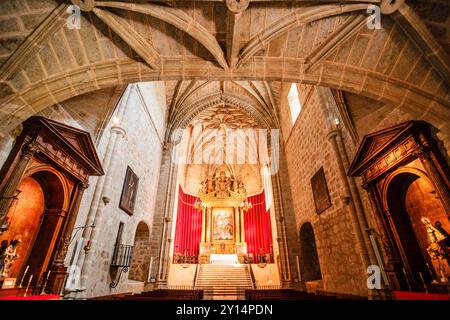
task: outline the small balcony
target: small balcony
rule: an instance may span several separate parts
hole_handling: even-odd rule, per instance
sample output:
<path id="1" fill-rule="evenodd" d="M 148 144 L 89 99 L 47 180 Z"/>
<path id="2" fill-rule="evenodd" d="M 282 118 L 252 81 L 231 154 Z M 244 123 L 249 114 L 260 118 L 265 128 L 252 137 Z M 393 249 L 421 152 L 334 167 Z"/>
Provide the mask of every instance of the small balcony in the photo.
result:
<path id="1" fill-rule="evenodd" d="M 133 247 L 134 246 L 130 245 L 117 244 L 115 247 L 112 259 L 111 266 L 111 267 L 126 268 L 130 267 L 131 263 L 132 255 L 133 251 Z"/>
<path id="2" fill-rule="evenodd" d="M 117 287 L 118 283 L 119 283 L 122 272 L 128 272 L 128 270 L 131 265 L 132 256 L 133 250 L 133 246 L 129 245 L 117 244 L 115 246 L 110 268 L 112 272 L 111 277 L 112 279 L 116 278 L 110 283 L 110 287 L 113 288 Z"/>

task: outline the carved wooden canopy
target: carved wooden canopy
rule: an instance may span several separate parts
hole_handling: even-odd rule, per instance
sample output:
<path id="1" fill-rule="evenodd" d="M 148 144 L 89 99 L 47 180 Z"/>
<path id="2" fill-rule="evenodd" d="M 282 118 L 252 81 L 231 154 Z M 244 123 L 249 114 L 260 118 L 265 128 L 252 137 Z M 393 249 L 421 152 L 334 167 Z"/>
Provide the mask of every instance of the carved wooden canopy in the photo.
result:
<path id="1" fill-rule="evenodd" d="M 23 124 L 24 128 L 21 136 L 27 136 L 30 140 L 35 142 L 39 154 L 54 162 L 61 168 L 81 181 L 86 181 L 89 175 L 102 176 L 104 172 L 91 138 L 88 132 L 39 116 L 35 116 L 26 120 Z"/>
<path id="2" fill-rule="evenodd" d="M 365 136 L 360 145 L 348 172 L 348 176 L 362 176 L 365 184 L 369 183 L 382 175 L 391 169 L 394 168 L 415 156 L 423 147 L 427 146 L 431 143 L 430 134 L 431 125 L 423 121 L 408 121 L 395 126 L 381 130 Z"/>

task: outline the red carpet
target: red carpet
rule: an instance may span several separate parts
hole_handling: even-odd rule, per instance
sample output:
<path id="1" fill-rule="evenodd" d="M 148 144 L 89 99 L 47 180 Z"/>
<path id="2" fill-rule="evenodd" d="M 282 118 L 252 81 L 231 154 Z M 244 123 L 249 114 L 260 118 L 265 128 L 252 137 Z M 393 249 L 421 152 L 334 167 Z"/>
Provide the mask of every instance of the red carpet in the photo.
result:
<path id="1" fill-rule="evenodd" d="M 448 294 L 422 293 L 424 292 L 410 292 L 398 291 L 394 291 L 393 294 L 395 299 L 398 300 L 450 300 L 450 295 Z"/>
<path id="2" fill-rule="evenodd" d="M 60 300 L 60 296 L 58 295 L 53 295 L 47 294 L 49 295 L 41 295 L 25 296 L 27 297 L 21 296 L 14 296 L 4 297 L 0 297 L 0 300 Z"/>

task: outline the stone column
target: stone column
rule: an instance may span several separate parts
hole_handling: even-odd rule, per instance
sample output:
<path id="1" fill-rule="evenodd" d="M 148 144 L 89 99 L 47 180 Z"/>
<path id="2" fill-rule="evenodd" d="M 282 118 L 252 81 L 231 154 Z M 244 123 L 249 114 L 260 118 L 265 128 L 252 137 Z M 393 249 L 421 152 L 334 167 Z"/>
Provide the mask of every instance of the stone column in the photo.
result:
<path id="1" fill-rule="evenodd" d="M 28 165 L 28 164 L 38 149 L 37 143 L 33 142 L 27 142 L 22 148 L 20 157 L 13 170 L 9 176 L 0 193 L 0 234 L 8 229 L 8 224 L 5 220 L 12 203 L 17 197 L 17 188 Z"/>
<path id="2" fill-rule="evenodd" d="M 206 209 L 207 208 L 203 207 L 202 212 L 202 227 L 201 238 L 201 242 L 204 243 L 206 239 Z"/>
<path id="3" fill-rule="evenodd" d="M 80 276 L 79 291 L 86 291 L 87 279 L 91 270 L 91 266 L 94 256 L 94 252 L 89 252 L 89 248 L 94 245 L 94 250 L 98 234 L 98 231 L 101 227 L 102 213 L 105 205 L 103 198 L 105 197 L 107 188 L 110 188 L 112 173 L 110 169 L 114 167 L 115 156 L 117 155 L 118 137 L 124 137 L 126 133 L 124 129 L 116 125 L 113 125 L 110 130 L 110 136 L 107 145 L 105 154 L 103 158 L 102 165 L 105 172 L 104 176 L 99 177 L 95 187 L 93 197 L 86 220 L 82 236 L 84 239 L 88 239 L 86 250 L 81 251 L 77 261 L 77 266 L 81 271 Z M 132 91 L 134 90 L 134 86 L 132 84 L 126 91 L 120 102 L 115 116 L 119 121 L 123 118 L 128 101 Z"/>
<path id="4" fill-rule="evenodd" d="M 331 143 L 332 147 L 339 169 L 339 174 L 344 186 L 345 193 L 343 199 L 348 206 L 355 234 L 355 240 L 360 252 L 359 253 L 363 267 L 362 273 L 367 277 L 367 266 L 377 263 L 375 252 L 376 249 L 372 247 L 369 235 L 370 228 L 367 219 L 366 213 L 357 184 L 354 179 L 347 176 L 347 171 L 349 167 L 349 158 L 343 140 L 341 131 L 338 120 L 336 124 L 335 119 L 339 120 L 338 111 L 339 109 L 330 88 L 320 87 L 316 87 L 319 96 L 321 108 L 325 117 L 329 119 L 328 124 L 329 131 L 328 138 Z M 369 297 L 374 295 L 373 290 L 369 290 Z"/>
<path id="5" fill-rule="evenodd" d="M 178 157 L 178 149 L 177 145 L 180 141 L 168 142 L 165 152 L 169 152 L 169 170 L 165 194 L 164 208 L 163 209 L 164 214 L 161 238 L 159 255 L 158 274 L 158 286 L 162 287 L 166 286 L 169 272 L 169 255 L 171 230 L 172 230 L 173 212 L 174 200 L 178 192 L 176 184 L 177 177 Z"/>
<path id="6" fill-rule="evenodd" d="M 241 242 L 245 242 L 246 241 L 245 236 L 245 225 L 244 212 L 242 208 L 238 208 L 237 210 L 239 215 L 240 223 L 240 240 Z"/>
<path id="7" fill-rule="evenodd" d="M 235 241 L 236 243 L 240 243 L 241 241 L 241 233 L 240 218 L 239 209 L 236 207 L 233 208 L 234 212 L 235 228 Z"/>
<path id="8" fill-rule="evenodd" d="M 371 264 L 367 248 L 365 244 L 364 235 L 360 226 L 360 221 L 356 212 L 356 210 L 350 190 L 349 182 L 347 178 L 346 172 L 339 147 L 338 136 L 340 132 L 339 130 L 334 130 L 329 133 L 328 138 L 331 143 L 334 154 L 338 164 L 339 172 L 340 177 L 343 184 L 344 192 L 344 200 L 348 207 L 350 214 L 351 219 L 353 226 L 355 238 L 355 242 L 358 249 L 360 258 L 362 265 L 362 273 L 366 275 L 367 267 Z"/>
<path id="9" fill-rule="evenodd" d="M 368 223 L 366 215 L 366 211 L 362 202 L 361 196 L 356 183 L 355 178 L 348 177 L 346 173 L 350 166 L 348 155 L 343 142 L 342 133 L 340 129 L 338 129 L 336 140 L 337 143 L 341 161 L 342 161 L 345 172 L 346 179 L 349 183 L 349 190 L 353 201 L 355 206 L 355 211 L 358 217 L 360 223 L 360 227 L 364 236 L 365 244 L 369 256 L 370 264 L 376 264 L 377 262 L 375 252 L 376 249 L 372 247 L 370 242 L 369 233 L 370 227 Z"/>
<path id="10" fill-rule="evenodd" d="M 450 191 L 446 183 L 440 173 L 433 159 L 430 148 L 423 147 L 419 150 L 418 155 L 420 159 L 436 189 L 440 197 L 442 203 L 450 219 Z"/>
<path id="11" fill-rule="evenodd" d="M 207 210 L 207 227 L 206 238 L 206 242 L 210 243 L 212 239 L 212 208 L 208 207 Z"/>
<path id="12" fill-rule="evenodd" d="M 369 228 L 361 198 L 354 179 L 347 176 L 347 170 L 349 166 L 348 157 L 342 140 L 341 129 L 335 129 L 330 132 L 328 136 L 329 139 L 332 143 L 333 152 L 334 152 L 338 163 L 339 173 L 344 184 L 345 195 L 343 199 L 347 202 L 353 225 L 355 232 L 355 239 L 359 249 L 363 269 L 362 271 L 364 275 L 367 275 L 367 267 L 370 265 L 378 265 L 378 261 L 376 257 L 376 252 L 377 248 L 374 248 L 371 243 L 369 233 L 373 229 Z M 386 291 L 377 291 L 369 290 L 369 297 L 373 298 L 377 295 L 382 299 L 390 296 L 390 293 Z M 384 268 L 381 264 L 380 268 Z"/>
<path id="13" fill-rule="evenodd" d="M 97 193 L 94 197 L 95 202 L 91 204 L 89 219 L 85 226 L 86 226 L 85 232 L 91 231 L 88 238 L 89 249 L 91 248 L 95 251 L 85 250 L 85 258 L 81 267 L 80 290 L 86 290 L 87 280 L 92 270 L 94 260 L 97 247 L 98 238 L 101 228 L 105 226 L 103 214 L 107 202 L 105 199 L 109 198 L 109 193 L 111 190 L 112 177 L 113 173 L 111 169 L 115 168 L 115 161 L 118 154 L 119 137 L 123 138 L 126 134 L 125 130 L 117 126 L 113 126 L 111 129 L 111 135 L 110 144 L 108 144 L 107 158 L 106 175 L 99 178 L 103 181 L 100 183 L 101 189 L 96 189 Z"/>
<path id="14" fill-rule="evenodd" d="M 280 268 L 281 282 L 283 286 L 290 286 L 291 278 L 289 253 L 287 245 L 287 232 L 286 228 L 284 212 L 283 201 L 281 193 L 281 188 L 279 178 L 279 173 L 272 175 L 272 183 L 274 198 L 274 204 L 277 215 L 277 239 L 279 251 L 279 264 Z"/>

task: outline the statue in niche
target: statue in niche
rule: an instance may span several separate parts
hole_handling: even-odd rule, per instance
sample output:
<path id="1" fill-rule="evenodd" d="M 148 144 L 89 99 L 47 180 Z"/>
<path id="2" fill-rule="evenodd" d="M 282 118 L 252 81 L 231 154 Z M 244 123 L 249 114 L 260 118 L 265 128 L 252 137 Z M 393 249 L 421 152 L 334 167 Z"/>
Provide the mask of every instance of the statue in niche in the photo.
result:
<path id="1" fill-rule="evenodd" d="M 450 275 L 450 266 L 448 260 L 450 256 L 450 252 L 449 248 L 447 244 L 448 240 L 448 234 L 442 227 L 440 222 L 435 224 L 437 226 L 433 226 L 429 218 L 423 217 L 422 216 L 421 220 L 425 225 L 427 232 L 429 246 L 427 247 L 427 251 L 437 272 L 441 282 L 443 283 L 447 282 Z"/>
<path id="2" fill-rule="evenodd" d="M 240 182 L 239 184 L 238 193 L 242 194 L 246 194 L 246 189 L 243 182 Z"/>
<path id="3" fill-rule="evenodd" d="M 2 251 L 3 251 L 0 256 L 1 261 L 0 264 L 0 277 L 3 278 L 8 278 L 10 270 L 15 260 L 19 259 L 19 254 L 17 254 L 17 247 L 21 241 L 20 239 L 14 239 L 16 240 L 11 240 L 8 246 L 4 249 L 3 249 L 5 246 L 3 242 L 2 245 Z"/>
<path id="4" fill-rule="evenodd" d="M 208 185 L 207 181 L 203 181 L 202 183 L 201 181 L 201 192 L 202 194 L 206 194 L 210 191 L 208 189 Z"/>
<path id="5" fill-rule="evenodd" d="M 225 171 L 221 171 L 219 177 L 216 178 L 216 184 L 215 186 L 216 196 L 229 196 L 229 193 L 231 189 L 231 180 L 230 178 L 226 176 Z"/>
<path id="6" fill-rule="evenodd" d="M 439 231 L 445 238 L 444 240 L 443 238 L 443 244 L 444 244 L 448 247 L 450 247 L 450 236 L 448 232 L 442 227 L 442 223 L 440 221 L 436 221 L 434 225 L 434 226 L 438 232 Z"/>
<path id="7" fill-rule="evenodd" d="M 424 217 L 421 218 L 422 223 L 424 223 L 427 231 L 428 239 L 429 243 L 434 243 L 439 242 L 446 239 L 446 235 L 442 233 L 442 232 L 432 225 L 430 220 L 428 218 Z"/>
<path id="8" fill-rule="evenodd" d="M 238 181 L 236 179 L 232 179 L 232 185 L 231 189 L 234 191 L 238 190 Z"/>
<path id="9" fill-rule="evenodd" d="M 207 182 L 207 191 L 208 193 L 213 191 L 214 187 L 213 189 L 213 181 L 212 179 L 208 179 Z"/>
<path id="10" fill-rule="evenodd" d="M 2 278 L 2 276 L 4 269 L 5 261 L 4 261 L 6 249 L 8 248 L 8 242 L 7 240 L 3 240 L 1 243 L 0 248 L 0 278 Z"/>

